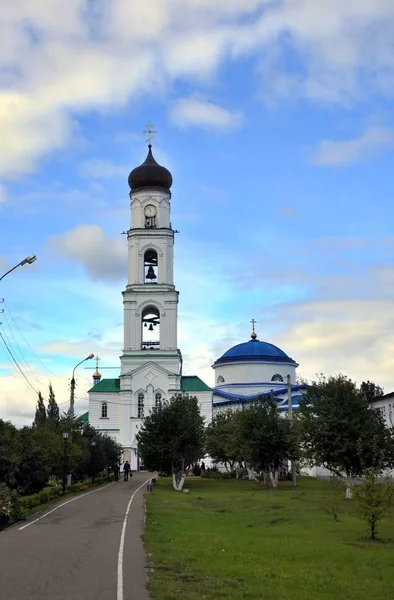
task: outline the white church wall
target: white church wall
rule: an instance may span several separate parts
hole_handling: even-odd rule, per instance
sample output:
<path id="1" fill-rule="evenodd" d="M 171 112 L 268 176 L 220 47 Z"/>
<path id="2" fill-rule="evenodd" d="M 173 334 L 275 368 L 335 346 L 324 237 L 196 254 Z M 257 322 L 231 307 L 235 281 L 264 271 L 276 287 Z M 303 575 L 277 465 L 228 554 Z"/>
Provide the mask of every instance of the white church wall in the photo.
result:
<path id="1" fill-rule="evenodd" d="M 91 393 L 89 397 L 89 421 L 90 425 L 99 431 L 110 435 L 118 442 L 120 441 L 121 431 L 121 416 L 119 394 L 113 393 L 106 393 Z M 107 416 L 102 416 L 103 404 L 106 404 L 107 408 Z"/>
<path id="2" fill-rule="evenodd" d="M 205 426 L 212 420 L 212 391 L 205 391 L 203 392 L 194 392 L 196 393 L 191 392 L 191 394 L 197 396 L 200 408 L 200 413 L 205 419 Z"/>
<path id="3" fill-rule="evenodd" d="M 372 408 L 380 411 L 385 421 L 387 427 L 394 427 L 394 395 L 388 393 L 387 397 L 383 397 L 373 401 L 371 404 Z"/>
<path id="4" fill-rule="evenodd" d="M 295 364 L 273 362 L 275 363 L 239 362 L 240 363 L 232 362 L 220 364 L 215 367 L 215 385 L 222 385 L 218 383 L 220 377 L 224 378 L 224 383 L 253 382 L 269 382 L 275 374 L 281 375 L 285 384 L 286 378 L 290 373 L 292 384 L 295 384 Z"/>

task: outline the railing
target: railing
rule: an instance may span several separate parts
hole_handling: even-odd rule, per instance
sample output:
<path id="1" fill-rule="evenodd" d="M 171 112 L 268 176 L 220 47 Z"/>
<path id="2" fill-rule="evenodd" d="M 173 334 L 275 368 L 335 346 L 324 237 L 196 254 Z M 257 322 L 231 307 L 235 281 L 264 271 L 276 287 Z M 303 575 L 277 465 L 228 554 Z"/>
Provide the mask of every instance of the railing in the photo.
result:
<path id="1" fill-rule="evenodd" d="M 151 350 L 160 349 L 160 341 L 153 341 L 151 342 L 142 342 L 141 347 L 142 350 Z"/>

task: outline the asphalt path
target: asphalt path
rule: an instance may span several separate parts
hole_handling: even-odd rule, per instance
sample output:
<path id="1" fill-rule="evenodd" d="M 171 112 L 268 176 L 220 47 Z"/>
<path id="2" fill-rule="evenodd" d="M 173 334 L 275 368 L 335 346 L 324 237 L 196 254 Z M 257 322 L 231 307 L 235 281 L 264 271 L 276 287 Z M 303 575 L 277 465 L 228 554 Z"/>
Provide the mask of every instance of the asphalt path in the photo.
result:
<path id="1" fill-rule="evenodd" d="M 144 526 L 144 512 L 143 497 L 149 473 L 135 473 L 130 481 L 113 483 L 67 500 L 59 506 L 34 516 L 29 520 L 0 533 L 0 600 L 150 600 L 146 590 L 147 572 L 142 538 Z"/>

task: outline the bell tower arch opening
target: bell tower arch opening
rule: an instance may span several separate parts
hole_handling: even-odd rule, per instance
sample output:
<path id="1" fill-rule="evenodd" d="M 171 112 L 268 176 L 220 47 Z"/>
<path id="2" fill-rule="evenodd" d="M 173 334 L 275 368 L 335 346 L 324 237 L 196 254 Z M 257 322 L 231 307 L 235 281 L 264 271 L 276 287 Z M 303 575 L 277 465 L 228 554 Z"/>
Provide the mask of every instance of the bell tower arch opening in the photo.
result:
<path id="1" fill-rule="evenodd" d="M 141 320 L 142 333 L 141 337 L 142 341 L 141 349 L 146 350 L 160 349 L 160 313 L 158 308 L 154 306 L 146 306 L 142 313 L 142 322 Z"/>
<path id="2" fill-rule="evenodd" d="M 158 275 L 158 256 L 156 250 L 152 249 L 147 249 L 144 254 L 144 283 L 157 283 Z"/>

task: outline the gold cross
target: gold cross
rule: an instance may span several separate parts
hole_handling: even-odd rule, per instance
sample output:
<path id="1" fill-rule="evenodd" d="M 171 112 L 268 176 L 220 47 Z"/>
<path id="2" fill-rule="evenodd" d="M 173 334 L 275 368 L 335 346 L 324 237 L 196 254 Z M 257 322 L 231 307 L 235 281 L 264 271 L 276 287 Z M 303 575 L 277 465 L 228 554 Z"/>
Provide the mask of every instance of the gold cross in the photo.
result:
<path id="1" fill-rule="evenodd" d="M 96 370 L 98 370 L 98 366 L 100 358 L 97 356 L 95 357 L 96 365 Z"/>
<path id="2" fill-rule="evenodd" d="M 144 134 L 148 134 L 148 138 L 145 140 L 149 143 L 150 143 L 158 132 L 154 128 L 154 126 L 151 121 L 147 121 L 149 122 L 145 125 L 146 129 L 144 130 L 143 131 Z"/>
<path id="3" fill-rule="evenodd" d="M 253 333 L 255 333 L 255 325 L 257 322 L 256 320 L 252 319 L 251 322 L 253 330 Z"/>

